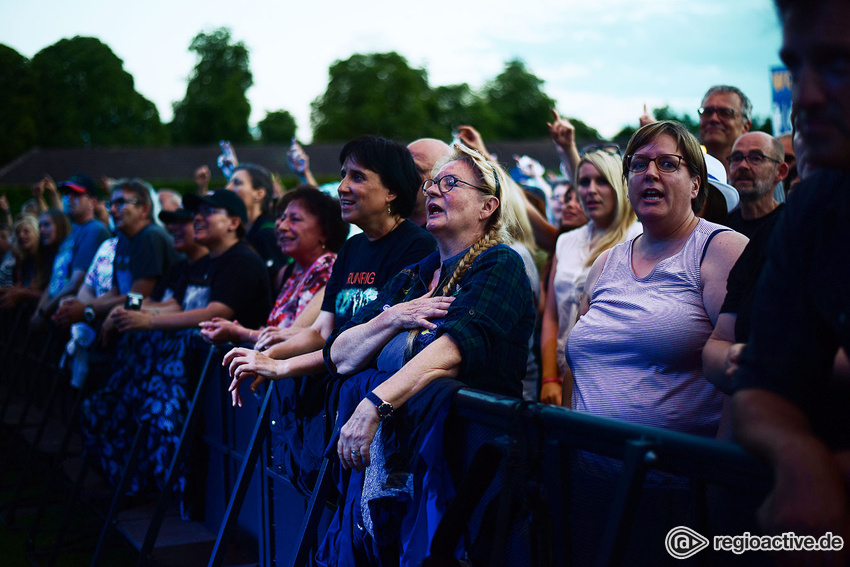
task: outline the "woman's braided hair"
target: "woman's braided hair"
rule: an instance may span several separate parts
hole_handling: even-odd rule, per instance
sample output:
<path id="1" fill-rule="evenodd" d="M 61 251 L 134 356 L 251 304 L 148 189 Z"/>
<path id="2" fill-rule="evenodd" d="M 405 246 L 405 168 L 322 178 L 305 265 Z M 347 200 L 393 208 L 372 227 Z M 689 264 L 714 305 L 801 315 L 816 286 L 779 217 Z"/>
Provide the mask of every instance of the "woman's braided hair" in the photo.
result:
<path id="1" fill-rule="evenodd" d="M 499 237 L 499 231 L 492 226 L 482 237 L 471 246 L 457 265 L 452 275 L 441 291 L 441 295 L 448 296 L 456 284 L 461 278 L 479 255 L 488 249 L 502 242 Z"/>

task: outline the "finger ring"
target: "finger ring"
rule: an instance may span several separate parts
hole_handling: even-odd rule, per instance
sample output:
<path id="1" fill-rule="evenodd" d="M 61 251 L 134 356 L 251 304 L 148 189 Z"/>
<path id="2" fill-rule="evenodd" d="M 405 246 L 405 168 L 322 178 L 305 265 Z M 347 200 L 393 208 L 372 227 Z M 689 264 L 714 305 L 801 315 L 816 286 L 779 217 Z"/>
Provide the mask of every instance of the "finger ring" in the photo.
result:
<path id="1" fill-rule="evenodd" d="M 357 456 L 361 453 L 357 450 L 353 449 L 351 451 L 351 455 L 353 456 Z"/>

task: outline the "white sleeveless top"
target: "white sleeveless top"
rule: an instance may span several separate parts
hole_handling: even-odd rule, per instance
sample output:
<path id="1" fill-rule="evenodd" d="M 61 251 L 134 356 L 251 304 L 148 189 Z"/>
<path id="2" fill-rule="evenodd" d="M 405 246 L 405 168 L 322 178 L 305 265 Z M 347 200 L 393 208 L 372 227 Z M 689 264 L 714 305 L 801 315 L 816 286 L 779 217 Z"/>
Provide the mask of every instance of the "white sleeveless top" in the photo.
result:
<path id="1" fill-rule="evenodd" d="M 722 394 L 703 378 L 701 352 L 713 328 L 703 304 L 700 265 L 704 250 L 713 233 L 727 228 L 701 219 L 682 249 L 672 257 L 664 259 L 644 278 L 638 278 L 632 270 L 632 248 L 634 239 L 611 249 L 592 296 L 588 313 L 580 319 L 569 336 L 566 355 L 574 376 L 573 409 L 611 418 L 710 437 L 715 436 L 722 405 Z"/>
<path id="2" fill-rule="evenodd" d="M 593 220 L 582 226 L 559 236 L 556 245 L 557 268 L 553 280 L 553 286 L 558 312 L 557 359 L 559 376 L 563 375 L 566 365 L 566 361 L 563 355 L 568 336 L 576 321 L 580 297 L 584 293 L 585 285 L 590 266 L 585 265 L 590 255 Z M 630 240 L 642 233 L 642 225 L 636 221 L 627 230 L 624 240 Z"/>

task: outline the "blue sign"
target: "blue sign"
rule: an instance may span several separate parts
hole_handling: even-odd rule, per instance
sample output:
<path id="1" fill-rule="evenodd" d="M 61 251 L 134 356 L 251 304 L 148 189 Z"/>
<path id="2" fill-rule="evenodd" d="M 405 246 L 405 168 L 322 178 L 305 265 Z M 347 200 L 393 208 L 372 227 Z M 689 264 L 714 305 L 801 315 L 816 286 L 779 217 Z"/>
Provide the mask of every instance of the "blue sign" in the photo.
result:
<path id="1" fill-rule="evenodd" d="M 792 132 L 791 115 L 792 102 L 791 81 L 790 72 L 784 66 L 779 66 L 771 68 L 772 109 L 771 116 L 773 135 L 777 137 Z"/>

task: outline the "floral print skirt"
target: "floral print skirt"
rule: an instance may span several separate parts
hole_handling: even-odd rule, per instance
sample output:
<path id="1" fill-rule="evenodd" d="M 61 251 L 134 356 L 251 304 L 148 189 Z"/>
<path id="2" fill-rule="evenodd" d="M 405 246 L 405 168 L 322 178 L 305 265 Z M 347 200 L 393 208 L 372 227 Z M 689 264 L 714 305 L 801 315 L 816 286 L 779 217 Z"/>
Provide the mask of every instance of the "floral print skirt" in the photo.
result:
<path id="1" fill-rule="evenodd" d="M 92 456 L 111 482 L 117 486 L 141 422 L 148 422 L 150 426 L 147 442 L 139 452 L 137 470 L 131 481 L 129 494 L 138 494 L 155 485 L 161 489 L 164 484 L 176 450 L 188 410 L 189 373 L 187 369 L 193 336 L 198 332 L 193 329 L 176 331 L 134 331 L 123 334 L 118 344 L 113 371 L 104 388 L 96 392 L 83 402 L 82 425 L 87 453 Z M 185 470 L 181 470 L 181 475 L 176 487 L 182 498 L 185 487 Z"/>

